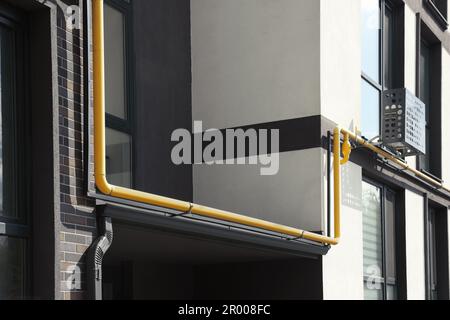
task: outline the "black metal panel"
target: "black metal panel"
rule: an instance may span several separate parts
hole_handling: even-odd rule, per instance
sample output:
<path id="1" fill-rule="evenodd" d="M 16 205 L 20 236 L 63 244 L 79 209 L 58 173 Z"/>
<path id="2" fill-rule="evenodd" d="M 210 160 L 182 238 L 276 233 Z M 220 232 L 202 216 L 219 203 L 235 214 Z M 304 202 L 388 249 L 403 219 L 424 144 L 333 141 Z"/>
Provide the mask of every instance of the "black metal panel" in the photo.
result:
<path id="1" fill-rule="evenodd" d="M 185 235 L 193 236 L 200 239 L 223 241 L 229 243 L 234 243 L 242 247 L 270 250 L 275 250 L 279 253 L 284 253 L 291 256 L 297 256 L 311 258 L 317 258 L 325 254 L 329 251 L 330 247 L 310 243 L 301 241 L 290 241 L 283 239 L 263 235 L 259 235 L 253 232 L 244 231 L 224 226 L 214 225 L 210 223 L 201 223 L 182 218 L 177 218 L 165 216 L 160 213 L 141 209 L 107 203 L 103 214 L 112 218 L 117 221 L 145 226 L 150 229 L 162 230 Z"/>
<path id="2" fill-rule="evenodd" d="M 426 153 L 426 137 L 425 139 L 426 115 L 425 104 L 404 88 L 402 89 L 385 90 L 382 95 L 382 131 L 381 133 L 383 144 L 391 147 L 398 151 L 403 156 L 408 156 Z"/>
<path id="3" fill-rule="evenodd" d="M 324 119 L 321 115 L 316 115 L 316 116 L 304 117 L 264 123 L 250 124 L 245 126 L 221 129 L 220 131 L 224 140 L 224 147 L 223 151 L 224 159 L 228 159 L 227 151 L 226 149 L 228 145 L 226 131 L 229 130 L 242 130 L 246 132 L 249 130 L 254 130 L 258 132 L 261 130 L 267 130 L 269 134 L 268 148 L 263 152 L 257 148 L 256 153 L 252 153 L 249 147 L 249 141 L 246 139 L 245 146 L 245 155 L 238 155 L 236 143 L 232 158 L 243 156 L 247 157 L 259 155 L 267 151 L 271 153 L 272 147 L 270 141 L 270 132 L 274 130 L 279 130 L 279 151 L 280 153 L 310 149 L 315 148 L 325 147 L 327 142 L 324 143 L 321 131 Z M 203 142 L 203 148 L 206 148 L 210 142 Z M 258 147 L 260 144 L 258 136 Z"/>
<path id="4" fill-rule="evenodd" d="M 193 196 L 192 185 L 192 166 L 174 166 L 171 159 L 171 135 L 174 129 L 185 128 L 191 131 L 192 123 L 191 100 L 191 65 L 190 42 L 190 1 L 168 0 L 138 0 L 133 2 L 133 20 L 135 71 L 135 98 L 134 113 L 135 117 L 134 154 L 134 180 L 136 189 L 191 201 Z"/>
<path id="5" fill-rule="evenodd" d="M 447 1 L 445 0 L 425 0 L 424 2 L 424 6 L 435 20 L 438 25 L 444 30 L 447 30 L 449 25 L 447 15 Z"/>
<path id="6" fill-rule="evenodd" d="M 56 261 L 55 238 L 59 232 L 55 225 L 56 217 L 60 214 L 56 211 L 55 202 L 55 192 L 59 198 L 55 177 L 59 175 L 59 169 L 55 164 L 54 139 L 59 139 L 58 135 L 55 136 L 55 128 L 58 124 L 58 120 L 54 118 L 54 101 L 53 90 L 55 78 L 52 73 L 52 45 L 57 44 L 51 29 L 57 27 L 51 25 L 50 10 L 44 9 L 31 13 L 30 41 L 31 63 L 30 77 L 31 89 L 30 109 L 31 123 L 32 185 L 33 237 L 33 296 L 38 299 L 53 299 L 57 297 L 55 291 L 57 281 L 55 277 L 59 262 Z"/>

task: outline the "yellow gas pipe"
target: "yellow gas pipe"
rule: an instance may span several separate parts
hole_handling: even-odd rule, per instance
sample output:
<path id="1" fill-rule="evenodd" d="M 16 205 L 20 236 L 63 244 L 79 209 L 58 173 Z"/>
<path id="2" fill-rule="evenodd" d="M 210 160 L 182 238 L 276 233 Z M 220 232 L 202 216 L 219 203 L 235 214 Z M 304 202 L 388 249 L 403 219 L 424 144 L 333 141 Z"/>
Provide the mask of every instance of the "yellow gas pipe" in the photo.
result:
<path id="1" fill-rule="evenodd" d="M 411 167 L 407 164 L 348 130 L 336 128 L 334 132 L 333 168 L 334 192 L 334 237 L 328 237 L 299 229 L 278 224 L 233 213 L 170 198 L 111 185 L 106 179 L 105 148 L 105 109 L 104 64 L 103 9 L 103 0 L 93 0 L 93 42 L 94 64 L 94 125 L 95 179 L 98 190 L 103 193 L 110 196 L 176 210 L 182 212 L 187 212 L 198 215 L 278 233 L 296 238 L 309 240 L 329 245 L 338 245 L 341 235 L 340 221 L 341 205 L 341 181 L 340 166 L 348 162 L 351 154 L 351 148 L 350 139 L 395 164 L 438 189 L 444 190 L 450 193 L 450 189 L 440 182 Z M 341 159 L 341 133 L 345 139 L 342 147 L 343 159 Z"/>
<path id="2" fill-rule="evenodd" d="M 109 196 L 176 210 L 182 212 L 188 212 L 197 215 L 229 222 L 278 233 L 300 239 L 304 239 L 328 245 L 338 245 L 340 235 L 340 198 L 340 130 L 336 129 L 334 135 L 334 205 L 335 209 L 334 220 L 334 226 L 335 237 L 329 237 L 295 228 L 282 225 L 259 219 L 183 201 L 112 185 L 108 183 L 106 176 L 105 127 L 105 120 L 104 53 L 103 0 L 93 0 L 93 56 L 94 78 L 94 125 L 95 179 L 98 190 L 104 194 Z"/>

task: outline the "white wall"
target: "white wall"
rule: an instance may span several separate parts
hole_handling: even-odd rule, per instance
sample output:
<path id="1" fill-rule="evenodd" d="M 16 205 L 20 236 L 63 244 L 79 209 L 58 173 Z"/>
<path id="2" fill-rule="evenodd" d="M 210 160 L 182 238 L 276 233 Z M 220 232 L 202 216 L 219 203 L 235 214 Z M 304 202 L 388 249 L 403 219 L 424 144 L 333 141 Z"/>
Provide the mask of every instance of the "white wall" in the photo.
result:
<path id="1" fill-rule="evenodd" d="M 404 42 L 405 46 L 405 87 L 413 93 L 417 92 L 416 91 L 416 16 L 414 11 L 407 5 L 405 5 L 405 38 Z"/>
<path id="2" fill-rule="evenodd" d="M 314 0 L 191 0 L 192 31 L 193 115 L 194 120 L 203 120 L 206 127 L 221 128 L 317 115 L 320 113 L 319 109 L 320 91 L 319 87 L 320 75 L 320 54 L 319 15 L 320 1 Z"/>
<path id="3" fill-rule="evenodd" d="M 425 259 L 424 236 L 424 197 L 415 193 L 408 191 L 405 192 L 405 213 L 406 249 L 406 260 L 407 282 L 407 298 L 410 300 L 423 300 L 426 298 L 425 277 Z"/>
<path id="4" fill-rule="evenodd" d="M 327 255 L 323 257 L 323 292 L 325 300 L 360 300 L 364 299 L 363 267 L 363 230 L 361 202 L 362 196 L 362 171 L 360 167 L 350 163 L 342 168 L 342 197 L 341 230 L 342 236 L 340 244 L 331 248 Z"/>
<path id="5" fill-rule="evenodd" d="M 321 67 L 321 114 L 345 128 L 351 130 L 356 126 L 360 128 L 361 84 L 361 4 L 359 0 L 321 0 L 320 47 Z"/>

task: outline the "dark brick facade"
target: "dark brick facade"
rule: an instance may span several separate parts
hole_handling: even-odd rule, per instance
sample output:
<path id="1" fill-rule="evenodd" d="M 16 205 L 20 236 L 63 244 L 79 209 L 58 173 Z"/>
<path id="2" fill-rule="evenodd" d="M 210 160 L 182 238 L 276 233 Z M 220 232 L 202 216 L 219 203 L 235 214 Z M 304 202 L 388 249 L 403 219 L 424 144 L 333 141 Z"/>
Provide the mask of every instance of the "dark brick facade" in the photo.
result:
<path id="1" fill-rule="evenodd" d="M 91 147 L 86 148 L 85 141 L 93 139 L 86 139 L 87 126 L 86 119 L 86 112 L 90 113 L 86 103 L 84 88 L 86 84 L 85 75 L 84 53 L 85 49 L 83 24 L 80 29 L 71 29 L 66 26 L 66 19 L 62 10 L 57 9 L 57 44 L 59 119 L 59 147 L 60 195 L 60 222 L 59 234 L 56 238 L 56 247 L 59 252 L 60 280 L 60 298 L 66 300 L 81 299 L 85 298 L 86 283 L 85 278 L 86 270 L 85 255 L 96 234 L 96 221 L 94 211 L 95 201 L 87 197 L 88 190 L 86 182 L 89 170 L 92 166 L 92 160 L 88 163 L 86 153 Z M 69 280 L 81 279 L 81 286 L 75 285 Z M 80 0 L 80 11 L 82 14 L 84 2 Z M 81 272 L 80 277 L 74 273 Z M 94 187 L 91 182 L 90 188 Z"/>

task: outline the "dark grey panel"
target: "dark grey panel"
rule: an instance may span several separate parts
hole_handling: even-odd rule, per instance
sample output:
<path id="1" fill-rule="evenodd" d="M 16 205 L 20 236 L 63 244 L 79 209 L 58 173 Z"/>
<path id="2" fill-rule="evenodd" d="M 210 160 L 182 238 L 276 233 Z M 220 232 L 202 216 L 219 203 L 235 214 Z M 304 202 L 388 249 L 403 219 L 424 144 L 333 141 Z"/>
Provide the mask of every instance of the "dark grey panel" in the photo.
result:
<path id="1" fill-rule="evenodd" d="M 220 130 L 224 138 L 224 148 L 223 153 L 227 159 L 227 154 L 226 150 L 227 142 L 226 130 L 242 130 L 246 132 L 248 130 L 265 130 L 269 131 L 268 148 L 269 153 L 272 147 L 270 141 L 270 132 L 273 130 L 279 130 L 279 152 L 286 152 L 302 150 L 321 147 L 323 146 L 323 138 L 321 135 L 322 121 L 326 121 L 319 115 L 264 123 L 253 124 L 240 127 L 228 128 Z M 259 155 L 261 150 L 258 150 L 256 154 L 250 152 L 248 140 L 246 140 L 245 157 Z M 235 146 L 234 156 L 237 156 L 236 144 Z M 204 149 L 210 142 L 204 142 Z M 260 143 L 258 137 L 258 147 Z"/>
<path id="2" fill-rule="evenodd" d="M 136 122 L 134 145 L 134 160 L 135 170 L 134 177 L 135 187 L 140 190 L 178 198 L 192 202 L 192 166 L 176 166 L 172 164 L 170 138 L 174 129 L 181 128 L 191 129 L 192 118 L 191 111 L 191 66 L 190 43 L 190 1 L 168 0 L 133 0 L 134 34 L 135 77 L 135 107 L 134 114 Z"/>
<path id="3" fill-rule="evenodd" d="M 49 10 L 44 8 L 30 14 L 30 53 L 31 63 L 30 70 L 31 96 L 29 110 L 31 121 L 32 190 L 33 234 L 33 296 L 38 299 L 54 299 L 56 283 L 55 276 L 55 203 L 54 198 L 55 192 L 54 157 L 55 151 L 53 145 L 54 138 L 58 139 L 58 136 L 54 137 L 53 98 L 52 52 L 51 47 L 52 42 L 50 28 L 51 24 Z"/>
<path id="4" fill-rule="evenodd" d="M 253 299 L 260 300 L 319 300 L 323 299 L 322 268 L 322 260 L 301 259 L 290 261 L 272 261 L 245 263 L 233 263 L 218 265 L 199 266 L 194 269 L 194 276 L 196 281 L 195 292 L 195 299 L 199 299 L 220 300 L 224 299 L 243 300 Z"/>
<path id="5" fill-rule="evenodd" d="M 292 241 L 286 240 L 274 235 L 272 236 L 259 234 L 255 231 L 245 230 L 241 230 L 230 226 L 203 222 L 193 220 L 189 217 L 183 218 L 170 217 L 163 212 L 157 212 L 153 210 L 146 210 L 108 203 L 103 215 L 113 217 L 113 223 L 124 223 L 148 228 L 149 231 L 156 230 L 184 236 L 191 237 L 201 240 L 220 242 L 241 247 L 260 250 L 273 251 L 280 255 L 316 258 L 327 253 L 330 248 L 327 246 L 323 246 L 300 240 Z"/>

